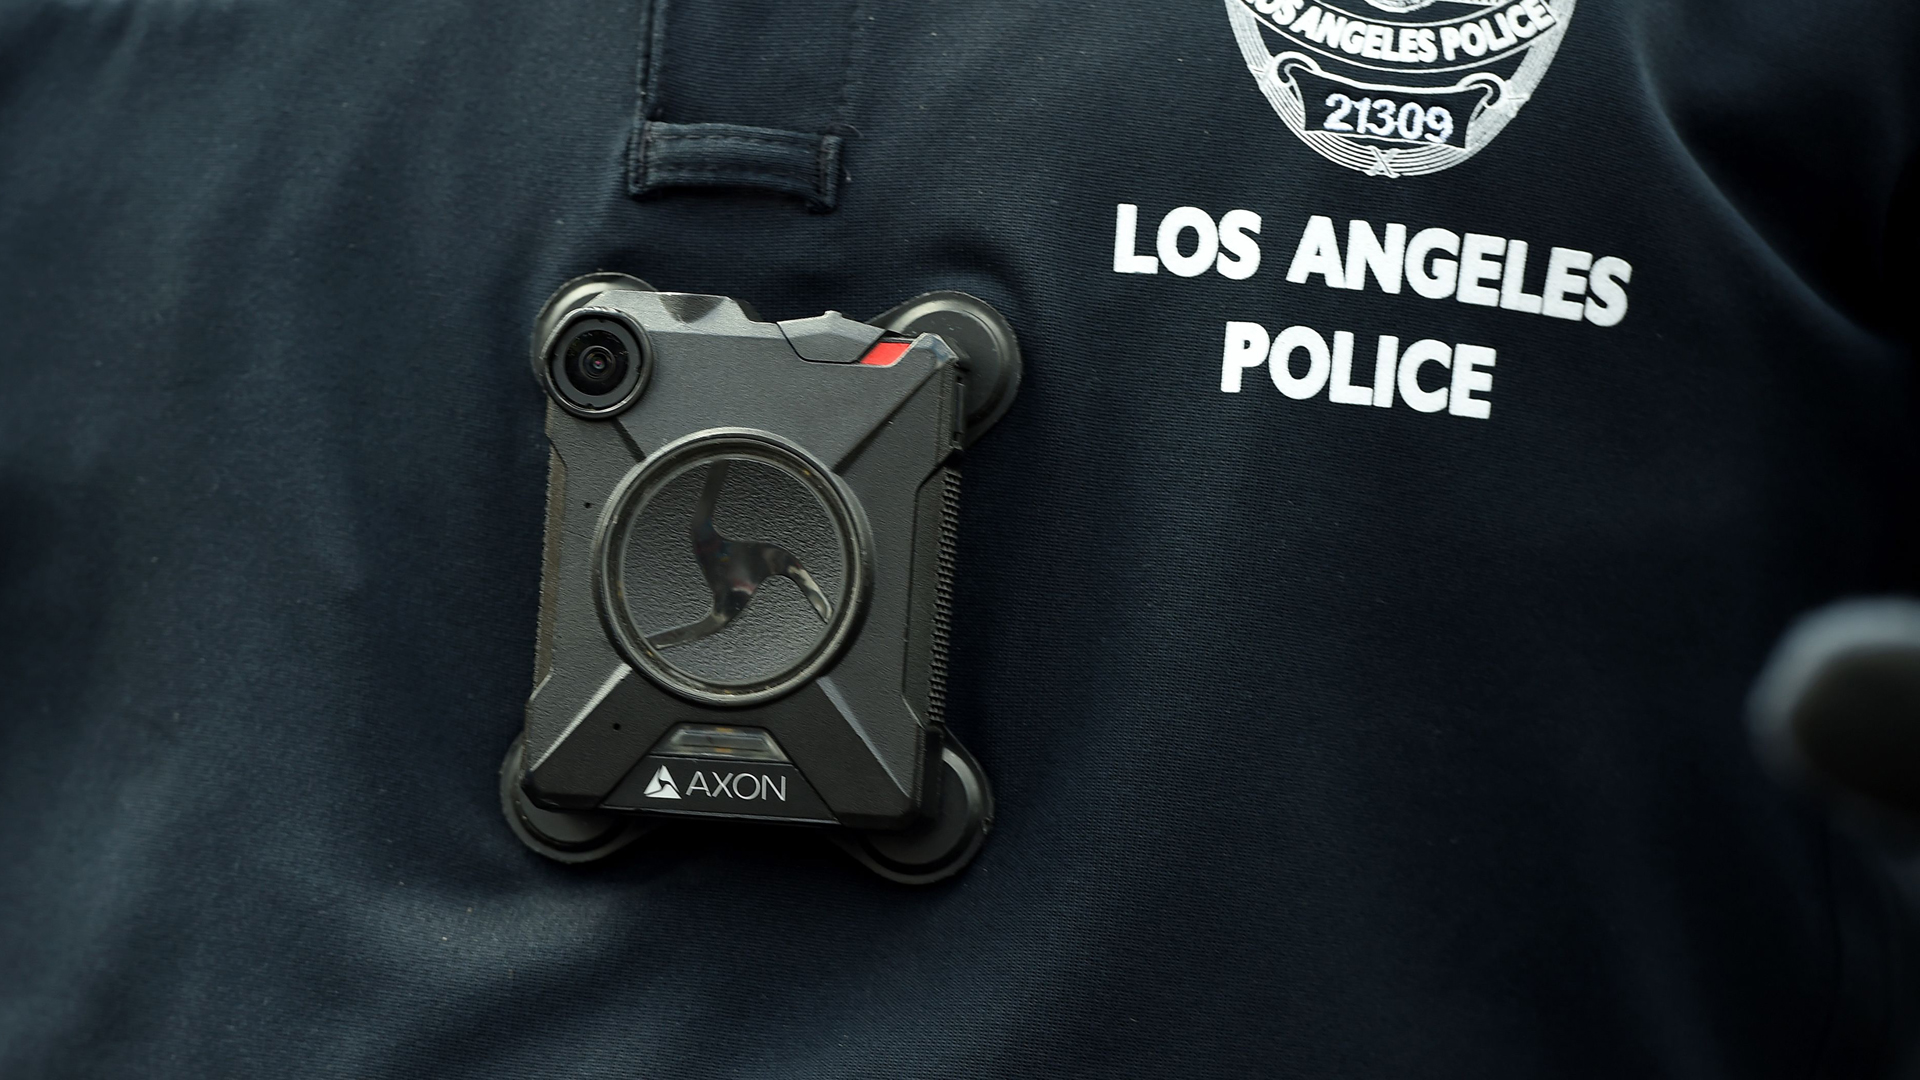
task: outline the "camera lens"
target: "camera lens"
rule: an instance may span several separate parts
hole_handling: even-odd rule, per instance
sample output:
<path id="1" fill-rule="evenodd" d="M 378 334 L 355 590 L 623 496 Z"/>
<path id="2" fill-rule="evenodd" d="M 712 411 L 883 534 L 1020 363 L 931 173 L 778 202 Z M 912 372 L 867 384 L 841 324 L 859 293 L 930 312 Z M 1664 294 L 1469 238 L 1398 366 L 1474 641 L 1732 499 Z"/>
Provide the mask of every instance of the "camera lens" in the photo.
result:
<path id="1" fill-rule="evenodd" d="M 589 330 L 575 336 L 567 346 L 564 372 L 567 380 L 583 399 L 599 397 L 614 391 L 624 379 L 630 363 L 627 347 L 615 335 L 603 330 Z"/>
<path id="2" fill-rule="evenodd" d="M 577 321 L 562 330 L 548 358 L 549 381 L 559 402 L 578 415 L 595 417 L 610 416 L 631 402 L 646 380 L 648 362 L 644 341 L 622 320 L 590 316 Z"/>

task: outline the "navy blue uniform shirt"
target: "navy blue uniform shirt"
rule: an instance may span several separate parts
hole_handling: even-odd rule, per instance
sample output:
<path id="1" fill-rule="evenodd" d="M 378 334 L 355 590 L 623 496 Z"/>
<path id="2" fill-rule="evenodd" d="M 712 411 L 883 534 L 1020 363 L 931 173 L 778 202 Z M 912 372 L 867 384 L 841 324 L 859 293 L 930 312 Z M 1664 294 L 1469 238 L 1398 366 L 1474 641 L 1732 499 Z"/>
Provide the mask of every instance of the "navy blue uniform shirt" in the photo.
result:
<path id="1" fill-rule="evenodd" d="M 1743 743 L 1741 700 L 1773 640 L 1794 614 L 1836 597 L 1914 585 L 1913 190 L 1920 7 L 1904 0 L 1260 0 L 912 3 L 883 0 L 302 3 L 267 0 L 10 0 L 0 5 L 0 1076 L 163 1076 L 1789 1078 L 1874 1076 L 1887 1060 L 1907 971 L 1884 888 L 1859 851 L 1764 780 Z M 559 281 L 598 268 L 749 301 L 770 318 L 877 311 L 936 287 L 979 294 L 1019 328 L 1028 365 L 1020 400 L 968 459 L 947 718 L 997 784 L 999 825 L 976 865 L 948 886 L 904 890 L 791 833 L 681 834 L 586 870 L 532 856 L 502 823 L 493 776 L 530 690 L 547 454 L 525 342 L 536 309 Z"/>

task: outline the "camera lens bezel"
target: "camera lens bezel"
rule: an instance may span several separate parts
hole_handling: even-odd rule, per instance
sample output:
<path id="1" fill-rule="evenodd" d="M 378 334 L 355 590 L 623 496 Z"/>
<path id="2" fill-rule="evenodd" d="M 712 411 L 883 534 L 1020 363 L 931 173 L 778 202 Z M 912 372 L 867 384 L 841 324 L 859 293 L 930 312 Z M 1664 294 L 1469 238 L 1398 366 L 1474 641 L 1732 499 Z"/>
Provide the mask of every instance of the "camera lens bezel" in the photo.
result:
<path id="1" fill-rule="evenodd" d="M 582 418 L 605 419 L 622 412 L 636 400 L 650 379 L 653 358 L 642 329 L 609 312 L 581 312 L 557 329 L 547 350 L 543 367 L 544 380 L 551 396 L 564 410 Z M 597 347 L 613 354 L 617 365 L 620 352 L 625 352 L 626 369 L 619 380 L 607 391 L 594 394 L 592 385 L 583 386 L 576 382 L 568 368 L 577 366 L 580 356 Z"/>

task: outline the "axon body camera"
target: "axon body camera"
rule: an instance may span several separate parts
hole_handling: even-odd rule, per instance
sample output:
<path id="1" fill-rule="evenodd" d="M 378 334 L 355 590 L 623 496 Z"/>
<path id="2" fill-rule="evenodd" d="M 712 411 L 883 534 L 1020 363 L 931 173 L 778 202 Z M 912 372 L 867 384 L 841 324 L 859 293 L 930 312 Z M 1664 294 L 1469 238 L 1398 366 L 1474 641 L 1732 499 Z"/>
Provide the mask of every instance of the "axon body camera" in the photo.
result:
<path id="1" fill-rule="evenodd" d="M 957 453 L 1005 411 L 1020 383 L 1020 350 L 1003 318 L 964 293 L 928 293 L 865 324 L 836 314 L 772 323 L 729 297 L 657 292 L 635 278 L 602 272 L 564 284 L 537 319 L 533 365 L 546 391 L 550 462 L 535 688 L 501 773 L 502 805 L 512 829 L 532 850 L 565 863 L 597 860 L 677 817 L 819 826 L 873 870 L 899 882 L 924 883 L 947 878 L 970 862 L 991 826 L 994 806 L 986 776 L 945 727 L 943 711 L 959 477 Z"/>

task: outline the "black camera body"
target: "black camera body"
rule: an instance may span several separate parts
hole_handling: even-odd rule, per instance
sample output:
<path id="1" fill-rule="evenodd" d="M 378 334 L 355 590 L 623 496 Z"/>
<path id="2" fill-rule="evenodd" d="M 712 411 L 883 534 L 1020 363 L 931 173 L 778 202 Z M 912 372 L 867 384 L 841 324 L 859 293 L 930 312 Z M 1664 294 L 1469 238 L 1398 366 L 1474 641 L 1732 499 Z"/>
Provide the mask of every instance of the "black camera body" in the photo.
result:
<path id="1" fill-rule="evenodd" d="M 962 293 L 928 294 L 866 324 L 837 314 L 773 323 L 729 297 L 658 292 L 625 275 L 597 274 L 563 285 L 536 324 L 534 367 L 548 393 L 547 428 L 551 448 L 536 676 L 523 731 L 502 767 L 502 805 L 517 835 L 540 854 L 571 863 L 604 857 L 661 823 L 692 817 L 822 827 L 866 864 L 891 879 L 919 883 L 950 877 L 972 859 L 992 823 L 992 797 L 984 774 L 946 728 L 943 714 L 961 447 L 1005 409 L 1018 385 L 1019 353 L 1010 329 L 987 305 Z"/>

